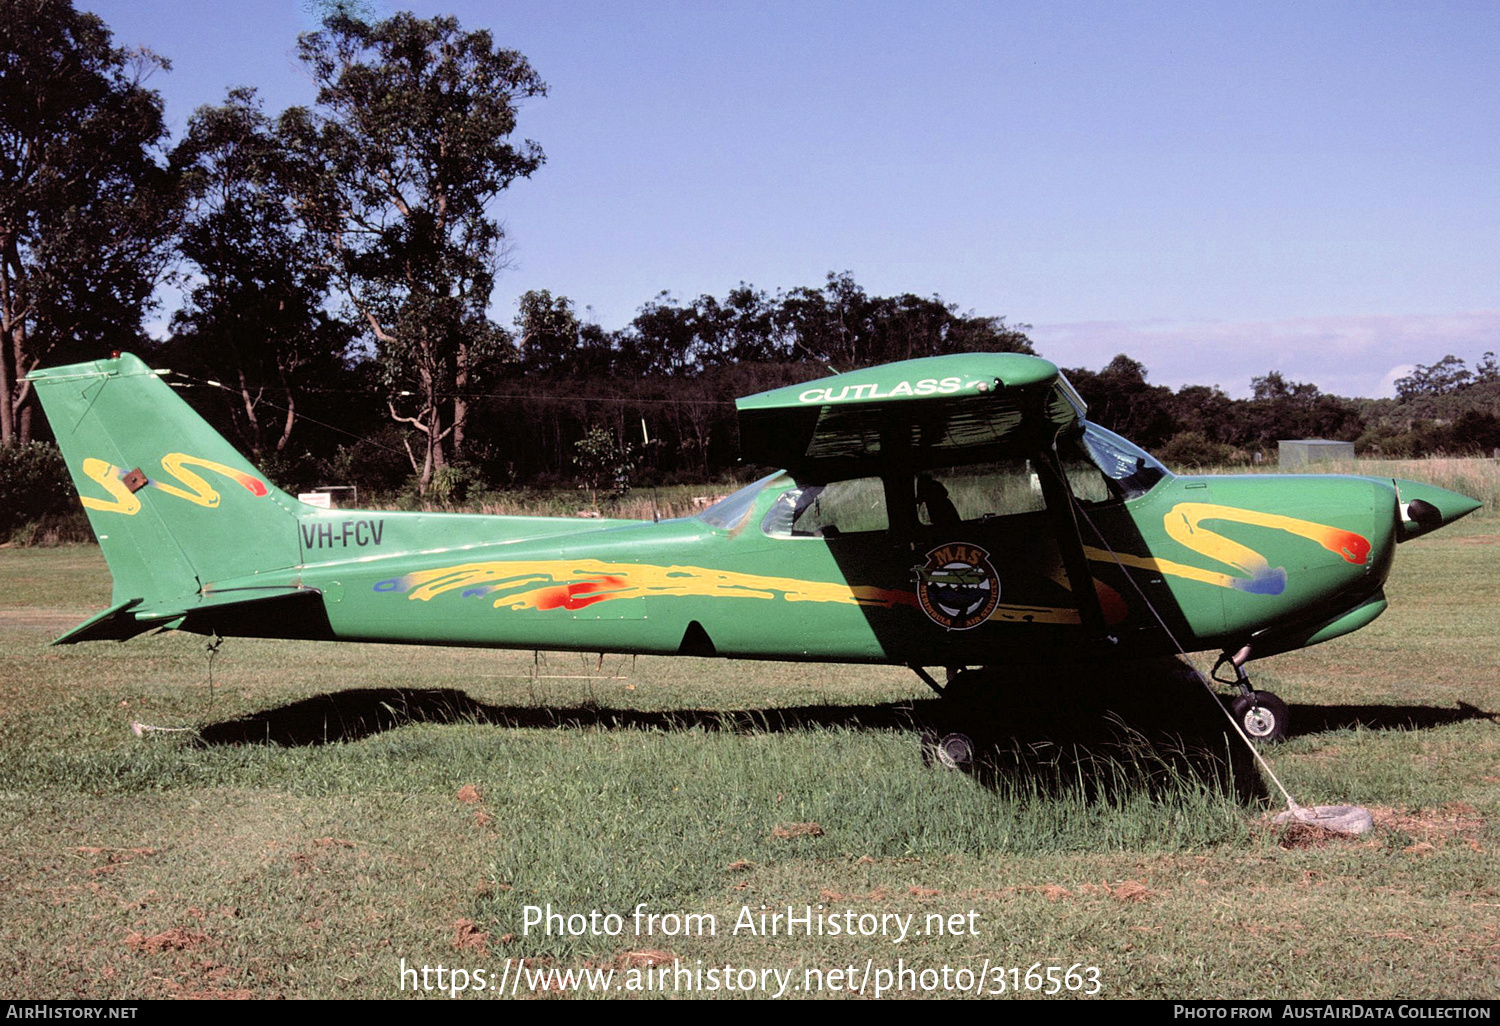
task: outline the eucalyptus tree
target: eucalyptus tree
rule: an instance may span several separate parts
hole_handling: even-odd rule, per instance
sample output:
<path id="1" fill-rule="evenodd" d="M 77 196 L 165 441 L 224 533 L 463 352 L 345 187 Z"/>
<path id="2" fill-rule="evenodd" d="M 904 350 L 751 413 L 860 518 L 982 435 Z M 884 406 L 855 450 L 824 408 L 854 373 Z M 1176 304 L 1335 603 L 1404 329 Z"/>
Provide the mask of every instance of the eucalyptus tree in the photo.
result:
<path id="1" fill-rule="evenodd" d="M 536 142 L 512 142 L 521 103 L 545 94 L 546 86 L 523 55 L 497 46 L 488 31 L 464 32 L 453 18 L 420 19 L 405 13 L 374 24 L 335 13 L 321 31 L 301 36 L 298 52 L 319 86 L 315 108 L 293 108 L 282 117 L 281 130 L 300 162 L 299 205 L 304 222 L 319 236 L 337 284 L 372 341 L 386 387 L 389 416 L 419 432 L 422 452 L 411 455 L 422 489 L 461 446 L 474 379 L 487 363 L 514 355 L 509 333 L 489 320 L 486 312 L 504 252 L 505 233 L 493 209 L 497 197 L 517 179 L 531 176 L 545 159 Z"/>
<path id="2" fill-rule="evenodd" d="M 62 0 L 0 0 L 0 447 L 27 442 L 34 403 L 24 375 L 44 361 L 56 363 L 99 356 L 139 341 L 144 312 L 170 256 L 178 199 L 173 177 L 162 159 L 166 133 L 159 94 L 144 85 L 151 73 L 168 68 L 167 62 L 149 52 L 116 48 L 104 22 Z"/>
<path id="3" fill-rule="evenodd" d="M 286 451 L 308 386 L 338 380 L 353 331 L 325 310 L 331 273 L 296 217 L 288 176 L 295 172 L 275 128 L 252 89 L 232 89 L 223 105 L 199 108 L 173 155 L 189 203 L 178 246 L 194 271 L 184 306 L 173 318 L 172 356 L 176 363 L 199 367 L 224 384 L 232 398 L 227 411 L 237 437 L 258 458 Z"/>

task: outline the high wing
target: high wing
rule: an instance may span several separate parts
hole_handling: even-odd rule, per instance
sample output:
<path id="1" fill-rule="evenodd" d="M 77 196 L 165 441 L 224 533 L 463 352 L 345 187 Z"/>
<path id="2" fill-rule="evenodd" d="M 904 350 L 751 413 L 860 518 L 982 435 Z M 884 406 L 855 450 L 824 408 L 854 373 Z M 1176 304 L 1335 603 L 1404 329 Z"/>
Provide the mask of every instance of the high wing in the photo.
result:
<path id="1" fill-rule="evenodd" d="M 1017 354 L 980 353 L 926 358 L 846 373 L 806 384 L 781 388 L 737 400 L 742 454 L 749 461 L 815 473 L 845 469 L 854 464 L 899 461 L 963 463 L 1002 453 L 1025 454 L 1047 447 L 1060 432 L 1079 425 L 1087 407 L 1054 364 L 1039 358 Z"/>

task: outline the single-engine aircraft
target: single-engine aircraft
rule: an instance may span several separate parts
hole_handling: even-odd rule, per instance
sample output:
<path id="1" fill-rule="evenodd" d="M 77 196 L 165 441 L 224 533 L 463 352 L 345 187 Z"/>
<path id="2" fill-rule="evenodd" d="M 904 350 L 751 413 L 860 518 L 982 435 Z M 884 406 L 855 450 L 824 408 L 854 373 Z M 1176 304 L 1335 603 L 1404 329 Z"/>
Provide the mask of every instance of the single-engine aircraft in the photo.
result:
<path id="1" fill-rule="evenodd" d="M 1086 420 L 1085 404 L 1053 363 L 1027 355 L 981 353 L 925 358 L 845 373 L 744 398 L 737 403 L 743 457 L 752 463 L 783 467 L 689 518 L 657 522 L 329 509 L 306 505 L 272 485 L 143 362 L 130 354 L 30 374 L 113 575 L 112 605 L 54 642 L 128 638 L 157 628 L 236 636 L 906 665 L 953 701 L 980 702 L 1004 666 L 1120 660 L 1199 651 L 1222 652 L 1213 676 L 1236 690 L 1229 708 L 1249 736 L 1274 741 L 1287 733 L 1287 706 L 1249 683 L 1244 662 L 1327 641 L 1366 626 L 1387 607 L 1383 589 L 1397 545 L 1450 523 L 1481 505 L 1461 494 L 1410 481 L 1354 476 L 1177 476 L 1131 442 Z M 952 766 L 974 758 L 973 742 L 957 728 L 936 740 L 937 760 Z"/>

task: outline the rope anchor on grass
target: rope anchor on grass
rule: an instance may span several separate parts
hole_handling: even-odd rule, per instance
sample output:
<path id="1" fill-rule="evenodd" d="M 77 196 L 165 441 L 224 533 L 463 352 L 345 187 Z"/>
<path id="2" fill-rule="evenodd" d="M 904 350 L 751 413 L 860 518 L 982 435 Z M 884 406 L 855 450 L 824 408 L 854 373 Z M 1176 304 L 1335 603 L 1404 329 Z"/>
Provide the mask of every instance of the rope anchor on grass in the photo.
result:
<path id="1" fill-rule="evenodd" d="M 211 716 L 213 708 L 214 687 L 213 674 L 213 664 L 225 639 L 215 632 L 211 640 L 206 643 L 208 698 L 205 717 Z M 190 726 L 178 727 L 170 727 L 145 724 L 139 721 L 132 721 L 130 725 L 131 733 L 141 739 L 148 733 L 198 733 L 198 728 Z"/>

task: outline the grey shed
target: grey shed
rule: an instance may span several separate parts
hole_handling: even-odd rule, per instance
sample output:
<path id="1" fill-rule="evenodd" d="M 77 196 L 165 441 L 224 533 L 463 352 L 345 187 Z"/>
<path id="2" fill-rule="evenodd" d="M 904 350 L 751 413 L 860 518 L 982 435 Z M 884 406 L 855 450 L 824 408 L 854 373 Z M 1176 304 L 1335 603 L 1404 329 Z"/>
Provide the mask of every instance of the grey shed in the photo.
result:
<path id="1" fill-rule="evenodd" d="M 1300 440 L 1282 440 L 1278 442 L 1278 464 L 1281 469 L 1295 469 L 1312 463 L 1336 461 L 1353 461 L 1355 457 L 1353 442 L 1313 439 L 1302 439 Z"/>

